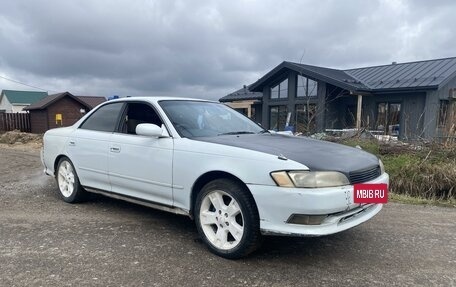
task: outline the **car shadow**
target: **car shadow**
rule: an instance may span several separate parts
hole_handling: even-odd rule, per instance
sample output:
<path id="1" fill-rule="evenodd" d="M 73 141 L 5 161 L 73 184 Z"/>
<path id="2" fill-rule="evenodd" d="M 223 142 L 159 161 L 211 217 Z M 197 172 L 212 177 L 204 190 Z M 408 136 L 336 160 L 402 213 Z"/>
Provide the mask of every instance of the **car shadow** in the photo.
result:
<path id="1" fill-rule="evenodd" d="M 364 247 L 366 241 L 370 241 L 371 237 L 375 237 L 371 230 L 364 232 L 360 226 L 356 228 L 340 233 L 332 235 L 319 237 L 298 237 L 276 236 L 264 236 L 261 247 L 255 252 L 247 257 L 240 260 L 240 262 L 259 262 L 263 261 L 274 262 L 282 262 L 285 257 L 289 263 L 302 264 L 316 264 L 320 261 L 327 261 L 329 257 L 336 261 L 339 259 L 345 261 L 351 257 L 355 260 L 357 255 Z M 83 204 L 91 206 L 95 209 L 107 210 L 113 214 L 130 216 L 136 220 L 138 224 L 142 225 L 141 229 L 145 232 L 156 232 L 157 228 L 161 230 L 166 229 L 167 233 L 167 240 L 187 241 L 189 248 L 195 248 L 198 252 L 204 256 L 216 256 L 209 253 L 198 234 L 193 220 L 188 217 L 174 214 L 99 195 L 91 193 L 90 200 Z"/>

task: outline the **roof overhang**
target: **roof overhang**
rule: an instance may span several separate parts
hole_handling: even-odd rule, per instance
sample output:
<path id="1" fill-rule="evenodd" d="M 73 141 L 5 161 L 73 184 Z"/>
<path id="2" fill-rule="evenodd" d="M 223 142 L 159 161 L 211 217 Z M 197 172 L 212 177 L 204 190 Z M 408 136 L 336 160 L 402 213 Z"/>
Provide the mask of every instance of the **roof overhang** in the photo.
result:
<path id="1" fill-rule="evenodd" d="M 248 88 L 253 92 L 262 92 L 264 87 L 268 81 L 278 77 L 286 71 L 290 70 L 302 75 L 331 84 L 338 87 L 348 90 L 359 90 L 359 88 L 346 82 L 337 80 L 320 73 L 306 69 L 294 63 L 284 61 L 254 83 Z M 346 76 L 349 77 L 349 75 Z"/>
<path id="2" fill-rule="evenodd" d="M 76 101 L 85 107 L 89 109 L 91 109 L 91 107 L 86 103 L 81 100 L 75 96 L 68 92 L 63 92 L 50 101 L 49 101 L 44 104 L 40 106 L 34 107 L 25 107 L 24 110 L 40 110 L 44 109 L 63 98 L 64 97 L 69 97 Z M 54 95 L 50 95 L 47 97 L 52 96 Z"/>

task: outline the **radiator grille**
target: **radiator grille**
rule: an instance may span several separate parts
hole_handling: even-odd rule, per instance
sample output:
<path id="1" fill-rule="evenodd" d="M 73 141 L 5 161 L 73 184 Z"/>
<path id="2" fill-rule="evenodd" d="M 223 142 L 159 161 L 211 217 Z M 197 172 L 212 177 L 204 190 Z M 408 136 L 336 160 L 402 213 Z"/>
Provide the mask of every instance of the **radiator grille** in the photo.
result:
<path id="1" fill-rule="evenodd" d="M 380 176 L 381 174 L 380 166 L 375 166 L 373 167 L 361 170 L 355 171 L 349 173 L 349 177 L 351 184 L 363 183 L 374 179 Z"/>

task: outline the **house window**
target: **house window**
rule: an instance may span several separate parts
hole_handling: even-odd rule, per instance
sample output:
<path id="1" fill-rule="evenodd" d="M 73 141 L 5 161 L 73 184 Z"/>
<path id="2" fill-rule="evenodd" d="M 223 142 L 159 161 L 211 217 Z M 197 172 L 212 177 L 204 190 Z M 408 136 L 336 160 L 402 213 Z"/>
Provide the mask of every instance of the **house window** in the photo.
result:
<path id="1" fill-rule="evenodd" d="M 397 103 L 381 102 L 383 103 L 378 103 L 377 110 L 377 116 L 376 129 L 384 131 L 384 134 L 392 135 L 397 136 L 399 135 L 400 123 L 400 118 L 401 104 Z"/>
<path id="2" fill-rule="evenodd" d="M 317 90 L 318 86 L 317 82 L 311 79 L 298 75 L 297 80 L 297 97 L 313 97 L 317 96 Z"/>
<path id="3" fill-rule="evenodd" d="M 285 106 L 271 106 L 270 108 L 270 112 L 269 116 L 270 120 L 270 124 L 269 128 L 272 130 L 280 131 L 285 129 L 286 120 L 287 116 L 287 107 Z"/>
<path id="4" fill-rule="evenodd" d="M 316 105 L 314 104 L 299 104 L 295 106 L 295 126 L 296 132 L 299 132 L 305 134 L 309 134 L 315 132 L 316 128 Z"/>
<path id="5" fill-rule="evenodd" d="M 439 114 L 438 123 L 439 127 L 444 127 L 446 126 L 448 110 L 449 102 L 448 100 L 441 100 L 440 103 Z"/>
<path id="6" fill-rule="evenodd" d="M 281 99 L 288 98 L 288 79 L 286 79 L 280 83 L 272 88 L 271 89 L 271 99 Z"/>

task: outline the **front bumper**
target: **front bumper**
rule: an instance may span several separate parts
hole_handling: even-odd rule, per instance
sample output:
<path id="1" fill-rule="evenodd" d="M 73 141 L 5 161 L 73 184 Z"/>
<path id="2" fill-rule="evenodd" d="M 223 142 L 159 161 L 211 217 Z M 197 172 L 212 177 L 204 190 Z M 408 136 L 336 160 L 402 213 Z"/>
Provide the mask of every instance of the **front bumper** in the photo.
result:
<path id="1" fill-rule="evenodd" d="M 382 204 L 372 204 L 362 205 L 353 203 L 353 186 L 308 189 L 302 188 L 285 188 L 274 186 L 247 184 L 254 198 L 258 208 L 260 219 L 260 229 L 263 234 L 283 235 L 292 236 L 319 236 L 337 233 L 348 229 L 358 225 L 368 220 L 377 214 L 382 208 Z M 286 223 L 292 214 L 317 215 L 328 215 L 319 225 L 310 225 Z M 387 173 L 383 173 L 381 176 L 367 183 L 384 183 L 389 184 L 389 177 Z"/>

